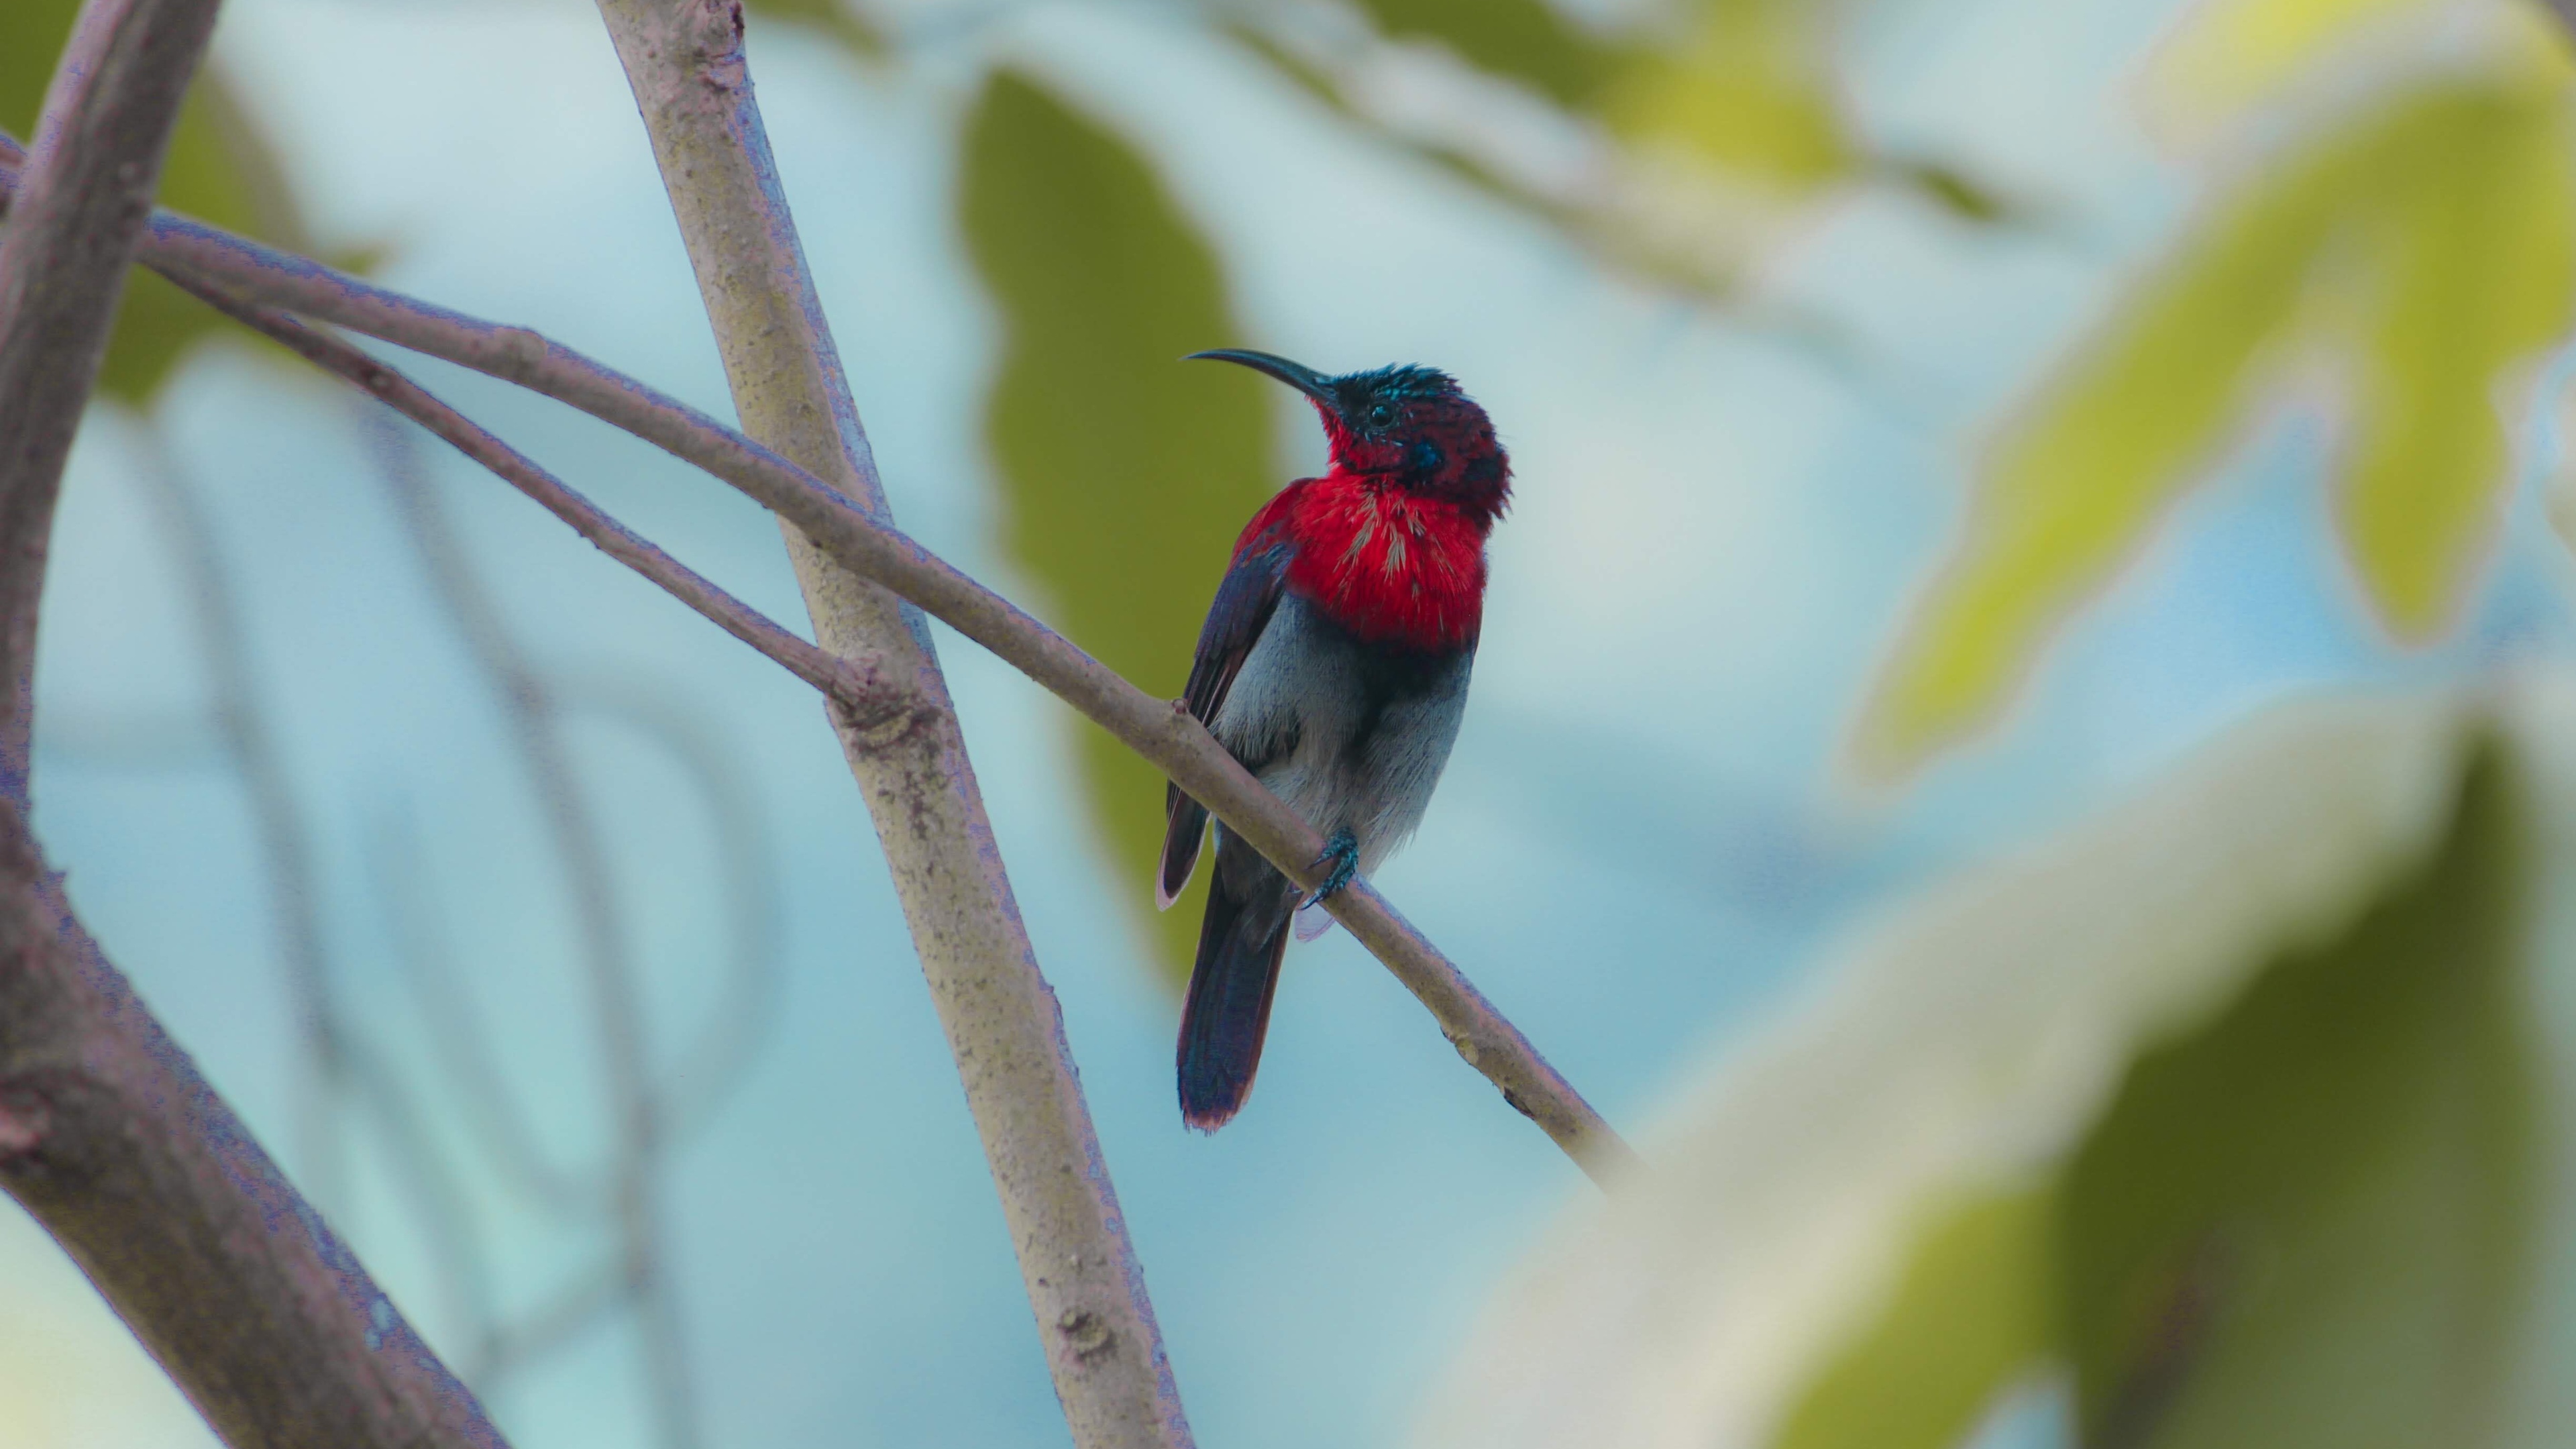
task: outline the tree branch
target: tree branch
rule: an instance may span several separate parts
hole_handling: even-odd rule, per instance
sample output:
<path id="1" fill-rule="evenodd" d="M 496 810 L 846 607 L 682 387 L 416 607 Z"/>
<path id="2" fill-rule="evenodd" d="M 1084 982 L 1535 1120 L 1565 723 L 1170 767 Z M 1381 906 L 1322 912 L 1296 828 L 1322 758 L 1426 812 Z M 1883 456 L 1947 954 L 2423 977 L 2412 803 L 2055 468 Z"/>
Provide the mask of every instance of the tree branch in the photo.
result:
<path id="1" fill-rule="evenodd" d="M 898 532 L 875 522 L 811 474 L 671 397 L 533 332 L 468 317 L 170 213 L 158 212 L 145 236 L 142 260 L 168 277 L 198 277 L 264 303 L 326 321 L 529 388 L 637 436 L 703 469 L 794 524 L 835 562 L 898 593 L 1019 669 L 1153 763 L 1292 879 L 1310 889 L 1320 882 L 1321 836 L 1252 778 L 1187 712 L 1150 697 L 1048 628 Z M 1454 1047 L 1598 1181 L 1607 1182 L 1636 1160 L 1634 1152 L 1441 952 L 1363 879 L 1327 902 L 1327 909 L 1429 1009 Z M 13 179 L 7 145 L 0 143 L 0 190 Z"/>
<path id="2" fill-rule="evenodd" d="M 385 363 L 282 312 L 245 302 L 183 273 L 170 279 L 208 304 L 381 401 L 520 490 L 598 548 L 863 719 L 882 722 L 889 706 L 888 692 L 875 672 L 821 650 L 670 556 L 541 467 Z"/>
<path id="3" fill-rule="evenodd" d="M 872 661 L 908 700 L 907 721 L 882 731 L 827 712 L 872 817 L 1000 1199 L 1053 1380 L 1074 1442 L 1085 1449 L 1185 1449 L 1192 1441 L 1143 1279 L 1063 1030 L 1062 1016 L 1022 923 L 929 633 L 916 608 L 836 561 L 785 519 L 784 538 L 822 648 Z M 736 0 L 599 0 L 599 9 L 629 79 L 696 275 L 743 430 L 837 487 L 881 525 L 891 516 L 773 164 L 742 48 L 742 13 Z"/>
<path id="4" fill-rule="evenodd" d="M 227 1444 L 320 1449 L 502 1449 L 503 1439 L 340 1241 L 300 1197 L 82 929 L 13 802 L 0 801 L 0 1182 L 64 1247 Z"/>
<path id="5" fill-rule="evenodd" d="M 0 241 L 0 633 L 0 993 L 0 1182 L 58 1241 L 221 1437 L 236 1445 L 501 1447 L 497 1431 L 164 1032 L 81 926 L 26 826 L 35 626 L 62 466 L 106 346 L 108 330 L 182 98 L 215 21 L 214 0 L 90 0 L 48 91 L 36 155 Z"/>
<path id="6" fill-rule="evenodd" d="M 87 0 L 49 86 L 39 124 L 37 146 L 0 237 L 0 692 L 0 795 L 25 805 L 32 721 L 32 669 L 52 516 L 65 463 L 84 403 L 100 369 L 128 265 L 148 216 L 171 130 L 216 18 L 217 0 Z"/>

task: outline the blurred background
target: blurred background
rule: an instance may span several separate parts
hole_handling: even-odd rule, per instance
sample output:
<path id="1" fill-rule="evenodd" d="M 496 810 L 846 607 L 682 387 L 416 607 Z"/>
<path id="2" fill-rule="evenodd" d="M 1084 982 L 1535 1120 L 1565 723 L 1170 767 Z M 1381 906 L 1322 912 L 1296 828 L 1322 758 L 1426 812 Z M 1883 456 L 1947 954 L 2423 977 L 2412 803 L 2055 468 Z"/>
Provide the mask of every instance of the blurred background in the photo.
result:
<path id="1" fill-rule="evenodd" d="M 2576 655 L 2568 557 L 2549 523 L 2576 268 L 2576 136 L 2565 31 L 2527 0 L 784 0 L 752 5 L 747 49 L 788 193 L 902 526 L 1139 682 L 1175 694 L 1232 534 L 1271 488 L 1322 463 L 1316 426 L 1286 391 L 1181 353 L 1256 345 L 1335 372 L 1406 360 L 1448 369 L 1492 412 L 1516 463 L 1469 715 L 1428 825 L 1380 883 L 1613 1121 L 1722 1178 L 1768 1160 L 1704 1120 L 1745 1111 L 1789 1138 L 1907 1081 L 1847 981 L 1911 981 L 1933 1011 L 1900 1039 L 1964 1053 L 2023 990 L 1968 935 L 1908 957 L 1913 900 L 1997 859 L 2046 861 L 2293 696 L 2458 697 Z M 523 1449 L 1065 1442 L 998 1209 L 865 815 L 811 693 L 574 540 L 512 491 L 139 276 L 67 482 L 45 607 L 34 792 L 40 836 L 109 954 Z M 2558 1041 L 2568 954 L 2521 922 L 2564 863 L 2480 832 L 2546 805 L 2529 724 L 2334 775 L 2308 795 L 2203 789 L 2143 858 L 2094 854 L 2067 940 L 2149 938 L 2201 912 L 2222 877 L 2157 872 L 2356 841 L 2337 889 L 2194 935 L 2191 1005 L 2099 1008 L 2033 1031 L 2094 1065 L 2008 1154 L 2015 1190 L 1963 1198 L 1944 1167 L 1872 1192 L 1875 1255 L 1726 1310 L 1790 1325 L 1646 1444 L 2567 1443 L 2529 1385 L 2576 1374 L 2576 1316 L 2532 1284 L 2571 1283 Z M 1294 951 L 1251 1108 L 1212 1139 L 1179 1126 L 1170 1045 L 1197 906 L 1150 910 L 1160 780 L 1004 665 L 940 639 L 1002 850 L 1068 1030 L 1200 1442 L 1237 1447 L 1407 1442 L 1498 1286 L 1593 1189 L 1453 1054 L 1419 1006 L 1342 933 Z M 171 160 L 167 204 L 563 341 L 729 417 L 712 342 L 632 101 L 593 9 L 577 0 L 232 0 Z M 0 1208 L 0 1441 L 50 1446 L 194 1446 L 205 1431 L 36 1226 Z M 773 523 L 722 486 L 543 400 L 421 360 L 421 380 L 773 617 L 804 624 Z M 2332 1026 L 2334 987 L 2247 1023 L 2286 944 L 2361 941 L 2401 886 L 2512 944 L 2472 953 L 2446 927 L 2389 933 L 2390 1037 L 2324 1077 L 2265 1021 Z M 2438 1098 L 2471 1158 L 2417 1157 L 2394 1197 L 2442 1211 L 2193 1214 L 2278 1142 L 2348 1142 L 2315 1176 L 2397 1160 L 2377 1131 Z M 2187 1132 L 2112 1171 L 2100 1142 L 2152 1081 L 2198 1082 L 2205 1126 L 2272 1088 L 2325 1105 L 2214 1149 Z M 19 0 L 0 14 L 0 125 L 26 136 L 73 3 Z M 2023 1325 L 1985 1356 L 1904 1353 L 1906 1323 L 1975 1324 L 1998 1274 L 1958 1243 L 2006 1244 Z M 2300 1414 L 2432 1354 L 2456 1369 L 2355 1433 Z M 2312 1233 L 2334 1285 L 2388 1266 L 2419 1292 L 2270 1294 Z M 2065 989 L 2184 967 L 2064 951 L 2031 968 Z M 2398 1070 L 2447 991 L 2466 993 L 2429 1059 L 2478 1064 L 2475 1082 Z M 665 1135 L 623 1137 L 619 1062 L 643 1062 Z M 2270 1079 L 2192 1077 L 2196 1032 L 2224 1050 L 2287 1064 Z M 2181 1205 L 2104 1250 L 2090 1213 L 2142 1197 Z M 2264 1352 L 2309 1364 L 2308 1400 L 2262 1397 Z M 1905 1154 L 1903 1127 L 1849 1135 L 1853 1173 Z M 2430 782 L 2377 816 L 2336 803 L 2399 776 Z M 1797 1178 L 1811 1208 L 1844 1200 L 1831 1164 Z M 1975 914 L 2006 927 L 2048 875 Z M 1793 1037 L 1815 1069 L 1765 1073 Z"/>

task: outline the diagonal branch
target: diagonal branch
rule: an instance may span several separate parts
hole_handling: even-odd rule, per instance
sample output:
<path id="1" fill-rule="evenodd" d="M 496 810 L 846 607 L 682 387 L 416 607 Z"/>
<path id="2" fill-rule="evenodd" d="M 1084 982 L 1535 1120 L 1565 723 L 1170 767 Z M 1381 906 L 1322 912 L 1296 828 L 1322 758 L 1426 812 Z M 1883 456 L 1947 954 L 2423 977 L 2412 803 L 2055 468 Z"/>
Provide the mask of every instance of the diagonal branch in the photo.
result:
<path id="1" fill-rule="evenodd" d="M 167 212 L 157 212 L 145 237 L 141 260 L 166 276 L 199 278 L 266 305 L 291 310 L 527 387 L 631 433 L 712 474 L 795 525 L 833 560 L 901 595 L 1011 664 L 1156 765 L 1295 881 L 1310 889 L 1320 883 L 1321 836 L 1241 768 L 1188 713 L 1144 693 L 1044 625 L 894 529 L 880 525 L 811 474 L 675 399 L 534 332 L 465 316 Z M 1363 879 L 1326 903 L 1332 914 L 1428 1008 L 1459 1053 L 1599 1181 L 1635 1160 L 1632 1150 L 1438 948 Z M 14 179 L 7 145 L 0 142 L 0 191 Z"/>
<path id="2" fill-rule="evenodd" d="M 503 1439 L 340 1240 L 302 1199 L 81 927 L 13 802 L 0 801 L 0 1182 L 65 1248 L 214 1429 L 227 1443 L 307 1449 L 501 1449 Z"/>
<path id="3" fill-rule="evenodd" d="M 823 651 L 670 556 L 541 467 L 394 369 L 357 348 L 274 309 L 247 303 L 191 276 L 178 275 L 171 280 L 217 310 L 268 337 L 393 408 L 512 485 L 606 553 L 821 692 L 869 720 L 881 723 L 885 691 L 873 671 Z"/>

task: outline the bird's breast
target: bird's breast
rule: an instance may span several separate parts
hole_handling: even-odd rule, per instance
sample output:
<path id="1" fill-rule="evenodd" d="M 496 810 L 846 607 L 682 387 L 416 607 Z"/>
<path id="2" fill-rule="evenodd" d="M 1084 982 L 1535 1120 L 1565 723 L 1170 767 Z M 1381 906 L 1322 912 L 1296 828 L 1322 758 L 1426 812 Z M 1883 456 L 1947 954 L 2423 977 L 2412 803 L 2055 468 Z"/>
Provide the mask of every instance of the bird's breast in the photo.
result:
<path id="1" fill-rule="evenodd" d="M 1292 520 L 1297 549 L 1286 582 L 1358 638 L 1434 652 L 1472 646 L 1479 633 L 1486 572 L 1483 530 L 1452 504 L 1347 476 L 1311 480 Z"/>

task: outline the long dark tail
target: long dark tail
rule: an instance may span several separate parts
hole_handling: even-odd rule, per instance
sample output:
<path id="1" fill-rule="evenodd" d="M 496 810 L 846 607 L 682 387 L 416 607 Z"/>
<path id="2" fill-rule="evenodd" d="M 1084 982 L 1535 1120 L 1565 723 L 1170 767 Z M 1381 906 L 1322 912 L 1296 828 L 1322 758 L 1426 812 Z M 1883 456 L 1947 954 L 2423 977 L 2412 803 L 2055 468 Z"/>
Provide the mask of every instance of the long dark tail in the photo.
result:
<path id="1" fill-rule="evenodd" d="M 1232 1119 L 1247 1098 L 1257 1070 L 1297 894 L 1295 886 L 1244 843 L 1219 827 L 1217 859 L 1181 1024 L 1177 1055 L 1179 1100 L 1186 1124 L 1210 1132 Z"/>

